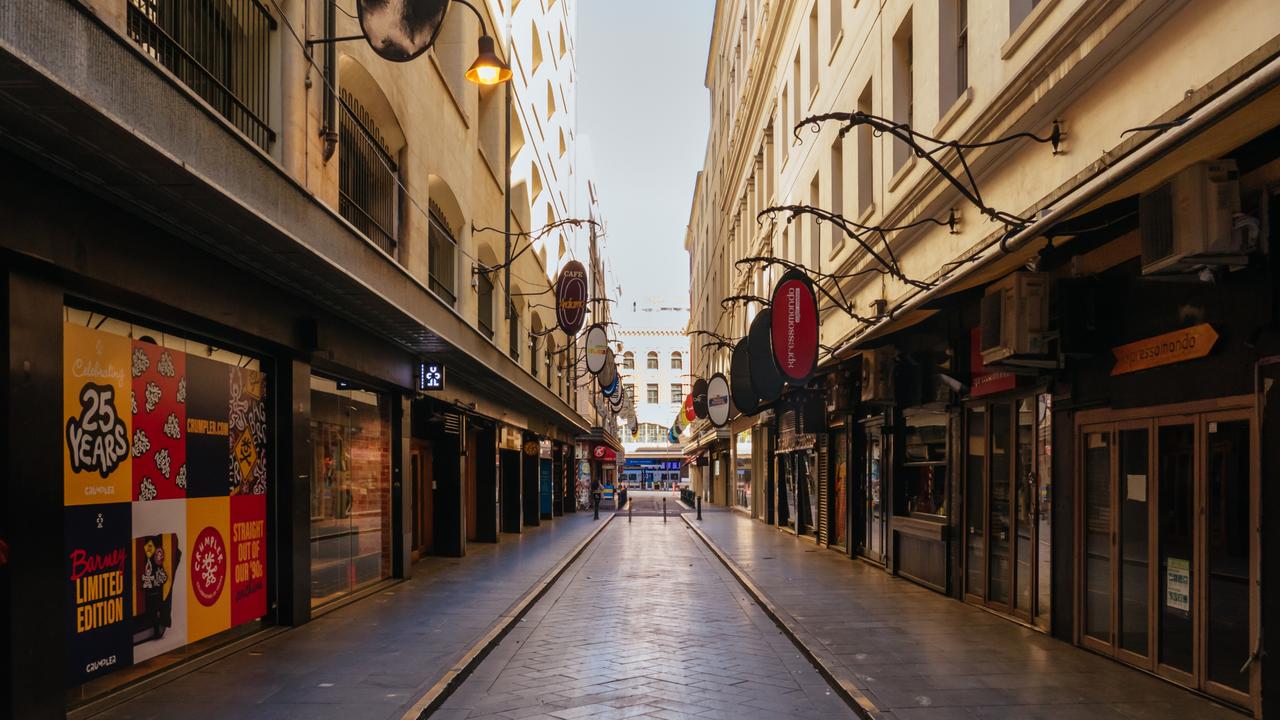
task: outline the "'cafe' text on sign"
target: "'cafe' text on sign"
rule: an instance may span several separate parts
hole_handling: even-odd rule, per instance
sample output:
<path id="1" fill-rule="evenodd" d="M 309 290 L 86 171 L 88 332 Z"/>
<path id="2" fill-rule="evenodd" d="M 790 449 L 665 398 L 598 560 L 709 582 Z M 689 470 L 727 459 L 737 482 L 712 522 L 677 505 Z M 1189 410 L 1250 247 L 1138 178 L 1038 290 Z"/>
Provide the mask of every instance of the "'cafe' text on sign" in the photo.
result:
<path id="1" fill-rule="evenodd" d="M 1205 323 L 1180 330 L 1141 340 L 1113 348 L 1113 353 L 1116 360 L 1110 374 L 1114 376 L 1151 368 L 1204 357 L 1210 353 L 1219 336 L 1210 324 Z"/>

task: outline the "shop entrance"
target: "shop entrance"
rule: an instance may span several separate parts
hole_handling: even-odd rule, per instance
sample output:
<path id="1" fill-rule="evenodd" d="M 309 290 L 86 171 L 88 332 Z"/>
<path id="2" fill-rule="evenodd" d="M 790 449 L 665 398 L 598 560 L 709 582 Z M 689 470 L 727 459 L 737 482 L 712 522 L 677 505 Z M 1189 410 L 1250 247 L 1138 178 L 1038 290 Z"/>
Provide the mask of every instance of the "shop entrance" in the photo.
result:
<path id="1" fill-rule="evenodd" d="M 885 434 L 883 421 L 879 420 L 864 425 L 864 463 L 862 475 L 862 506 L 860 513 L 861 537 L 857 538 L 859 547 L 859 554 L 872 561 L 883 565 L 887 563 L 888 514 L 885 463 L 891 456 L 891 437 Z"/>
<path id="2" fill-rule="evenodd" d="M 1051 538 L 1051 436 L 1052 400 L 1048 392 L 1024 397 L 972 403 L 966 407 L 964 460 L 965 540 L 964 559 L 965 597 L 968 601 L 1010 615 L 1045 631 L 1049 630 Z"/>
<path id="3" fill-rule="evenodd" d="M 425 441 L 415 439 L 411 442 L 410 461 L 410 480 L 413 491 L 412 559 L 415 561 L 432 552 L 433 526 L 433 493 L 430 479 L 432 475 L 430 448 Z"/>
<path id="4" fill-rule="evenodd" d="M 1080 592 L 1077 604 L 1076 633 L 1082 645 L 1236 704 L 1251 708 L 1258 692 L 1257 664 L 1251 661 L 1258 634 L 1257 547 L 1258 448 L 1252 400 L 1245 396 L 1234 403 L 1225 401 L 1123 412 L 1105 411 L 1081 413 L 1077 431 L 1079 544 L 1076 551 Z"/>

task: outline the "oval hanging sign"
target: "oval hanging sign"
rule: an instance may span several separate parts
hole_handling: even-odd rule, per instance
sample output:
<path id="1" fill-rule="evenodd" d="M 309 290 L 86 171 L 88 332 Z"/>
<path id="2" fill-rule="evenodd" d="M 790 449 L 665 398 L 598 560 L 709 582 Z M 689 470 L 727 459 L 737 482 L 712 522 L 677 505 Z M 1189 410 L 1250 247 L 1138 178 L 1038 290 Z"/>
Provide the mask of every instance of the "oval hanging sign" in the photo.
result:
<path id="1" fill-rule="evenodd" d="M 782 377 L 791 385 L 805 385 L 812 377 L 817 366 L 819 325 L 816 298 L 812 283 L 801 271 L 793 270 L 783 275 L 774 288 L 771 305 L 771 338 L 774 361 Z"/>
<path id="2" fill-rule="evenodd" d="M 717 428 L 723 427 L 727 424 L 732 411 L 732 407 L 729 384 L 727 379 L 722 373 L 715 373 L 708 382 L 708 420 Z"/>
<path id="3" fill-rule="evenodd" d="M 575 260 L 567 263 L 561 271 L 555 289 L 557 322 L 561 330 L 569 337 L 573 337 L 581 330 L 585 317 L 587 294 L 587 274 L 582 264 Z"/>
<path id="4" fill-rule="evenodd" d="M 745 415 L 754 415 L 758 414 L 759 398 L 751 382 L 749 337 L 744 337 L 738 341 L 732 350 L 730 368 L 730 394 L 734 405 Z"/>
<path id="5" fill-rule="evenodd" d="M 612 385 L 616 385 L 618 381 L 618 376 L 612 353 L 607 351 L 606 345 L 606 355 L 603 367 L 597 376 L 597 380 L 602 387 Z"/>
<path id="6" fill-rule="evenodd" d="M 760 403 L 772 402 L 780 396 L 785 386 L 785 380 L 780 373 L 775 363 L 771 335 L 771 308 L 766 308 L 756 315 L 750 326 L 748 338 L 749 376 Z"/>
<path id="7" fill-rule="evenodd" d="M 682 406 L 683 417 L 685 424 L 689 424 L 696 420 L 697 418 L 694 407 L 693 394 L 686 395 L 686 396 Z"/>
<path id="8" fill-rule="evenodd" d="M 401 0 L 395 3 L 384 0 L 357 0 L 357 11 L 362 33 L 375 53 L 386 60 L 394 62 L 406 62 L 416 58 L 432 46 L 443 25 L 446 12 L 451 4 L 451 0 Z"/>
<path id="9" fill-rule="evenodd" d="M 591 374 L 599 374 L 605 366 L 606 358 L 611 356 L 608 345 L 607 334 L 603 325 L 597 324 L 590 327 L 587 331 L 585 341 L 586 368 Z"/>
<path id="10" fill-rule="evenodd" d="M 612 398 L 617 391 L 619 383 L 616 374 L 614 378 L 610 383 L 602 385 L 601 390 L 603 395 L 607 398 Z"/>
<path id="11" fill-rule="evenodd" d="M 707 411 L 707 382 L 703 379 L 699 378 L 694 381 L 691 392 L 695 417 L 699 419 L 706 419 L 708 414 Z"/>

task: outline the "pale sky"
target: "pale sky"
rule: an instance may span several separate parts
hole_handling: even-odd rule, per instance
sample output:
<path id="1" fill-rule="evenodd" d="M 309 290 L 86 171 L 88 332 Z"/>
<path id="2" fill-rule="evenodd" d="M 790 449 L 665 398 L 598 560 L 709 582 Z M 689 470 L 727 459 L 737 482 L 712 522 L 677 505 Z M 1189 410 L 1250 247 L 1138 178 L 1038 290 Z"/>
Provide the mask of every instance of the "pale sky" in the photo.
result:
<path id="1" fill-rule="evenodd" d="M 714 0 L 582 0 L 578 9 L 578 134 L 589 138 L 591 165 L 607 227 L 606 252 L 612 272 L 609 294 L 616 297 L 616 284 L 622 286 L 619 308 L 656 297 L 688 307 L 688 259 L 683 247 L 696 173 L 702 168 L 708 129 L 709 102 L 704 80 Z"/>

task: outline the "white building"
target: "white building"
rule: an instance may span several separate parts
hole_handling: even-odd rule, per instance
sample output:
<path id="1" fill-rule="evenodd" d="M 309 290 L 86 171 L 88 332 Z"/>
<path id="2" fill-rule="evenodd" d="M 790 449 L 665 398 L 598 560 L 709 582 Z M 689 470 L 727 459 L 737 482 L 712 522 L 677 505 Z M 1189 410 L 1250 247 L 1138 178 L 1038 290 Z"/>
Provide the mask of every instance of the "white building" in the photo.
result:
<path id="1" fill-rule="evenodd" d="M 683 299 L 649 298 L 628 303 L 614 311 L 620 325 L 617 334 L 617 363 L 623 375 L 624 390 L 633 401 L 637 422 L 635 434 L 623 433 L 626 460 L 625 471 L 630 482 L 645 487 L 656 485 L 671 487 L 679 481 L 682 455 L 681 446 L 668 443 L 668 432 L 690 389 L 690 342 L 684 331 L 688 320 L 688 309 Z"/>

